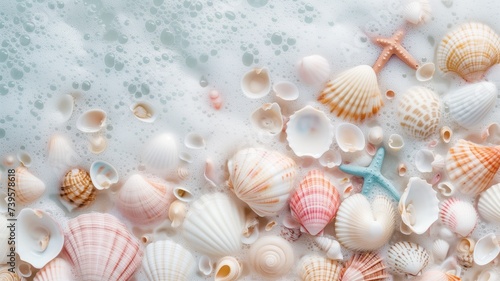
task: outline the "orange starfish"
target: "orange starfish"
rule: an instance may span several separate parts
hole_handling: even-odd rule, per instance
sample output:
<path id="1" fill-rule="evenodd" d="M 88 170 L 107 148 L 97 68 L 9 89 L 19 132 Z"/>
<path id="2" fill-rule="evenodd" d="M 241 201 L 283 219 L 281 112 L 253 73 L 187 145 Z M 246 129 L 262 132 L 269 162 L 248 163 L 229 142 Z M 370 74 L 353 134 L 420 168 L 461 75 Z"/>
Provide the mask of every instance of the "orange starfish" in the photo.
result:
<path id="1" fill-rule="evenodd" d="M 404 35 L 404 30 L 399 30 L 390 38 L 375 38 L 374 42 L 384 48 L 382 52 L 373 66 L 374 71 L 378 74 L 385 65 L 393 55 L 397 56 L 404 62 L 409 66 L 414 69 L 418 69 L 418 62 L 411 56 L 407 50 L 402 47 L 401 42 Z"/>

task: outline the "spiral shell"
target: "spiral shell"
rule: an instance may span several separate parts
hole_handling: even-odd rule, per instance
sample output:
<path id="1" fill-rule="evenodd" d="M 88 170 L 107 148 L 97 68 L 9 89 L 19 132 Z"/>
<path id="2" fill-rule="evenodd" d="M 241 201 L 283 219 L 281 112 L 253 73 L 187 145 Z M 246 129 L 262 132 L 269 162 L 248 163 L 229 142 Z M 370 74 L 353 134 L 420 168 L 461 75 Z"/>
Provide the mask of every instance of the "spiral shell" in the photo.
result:
<path id="1" fill-rule="evenodd" d="M 418 139 L 424 139 L 435 133 L 437 131 L 441 116 L 441 102 L 435 92 L 425 87 L 416 86 L 409 89 L 405 94 L 399 103 L 398 110 L 398 116 L 400 124 L 406 133 Z"/>
<path id="2" fill-rule="evenodd" d="M 441 208 L 440 214 L 439 214 L 441 222 L 451 230 L 456 233 L 463 237 L 466 237 L 470 235 L 474 229 L 477 223 L 477 213 L 475 209 L 471 203 L 454 198 L 451 198 L 442 203 Z"/>
<path id="3" fill-rule="evenodd" d="M 326 236 L 315 237 L 315 242 L 320 249 L 326 252 L 326 254 L 329 259 L 336 260 L 342 260 L 343 258 L 340 245 L 339 242 Z"/>
<path id="4" fill-rule="evenodd" d="M 76 168 L 67 172 L 64 177 L 63 182 L 61 186 L 60 195 L 63 200 L 61 201 L 66 208 L 70 211 L 76 208 L 82 208 L 87 206 L 91 204 L 96 198 L 96 190 L 91 180 L 89 173 L 82 169 Z"/>
<path id="5" fill-rule="evenodd" d="M 235 258 L 230 256 L 228 256 L 221 258 L 217 263 L 217 265 L 215 271 L 215 281 L 235 281 L 239 278 L 242 273 L 242 267 L 239 261 Z"/>
<path id="6" fill-rule="evenodd" d="M 260 238 L 250 247 L 249 260 L 250 265 L 257 273 L 270 278 L 277 278 L 289 272 L 294 263 L 294 255 L 293 250 L 289 242 L 288 242 L 282 238 L 275 236 L 266 236 Z"/>
<path id="7" fill-rule="evenodd" d="M 33 280 L 36 281 L 71 281 L 75 280 L 71 271 L 71 265 L 65 260 L 61 258 L 55 258 L 41 269 L 35 276 Z M 0 278 L 0 280 L 4 280 L 3 279 Z"/>
<path id="8" fill-rule="evenodd" d="M 24 203 L 30 203 L 36 200 L 42 196 L 45 191 L 46 187 L 43 181 L 29 172 L 26 168 L 22 167 L 18 167 L 16 170 L 15 186 L 16 192 L 16 198 L 19 202 Z"/>
<path id="9" fill-rule="evenodd" d="M 299 275 L 302 281 L 339 281 L 342 267 L 337 261 L 331 260 L 323 257 L 312 255 L 309 255 L 302 257 L 299 263 Z"/>
<path id="10" fill-rule="evenodd" d="M 354 254 L 351 258 L 345 265 L 341 273 L 341 281 L 363 281 L 367 280 L 378 281 L 382 281 L 389 277 L 386 270 L 386 266 L 381 258 L 378 254 L 366 252 L 367 253 L 362 253 Z"/>
<path id="11" fill-rule="evenodd" d="M 500 184 L 496 184 L 491 187 L 481 194 L 478 203 L 478 211 L 481 217 L 488 221 L 496 223 L 500 223 Z"/>
<path id="12" fill-rule="evenodd" d="M 406 275 L 415 276 L 419 275 L 422 271 L 427 265 L 429 261 L 429 255 L 425 249 L 421 246 L 417 244 L 410 242 L 398 242 L 390 247 L 388 253 L 387 262 L 391 270 L 395 273 L 399 275 Z"/>
<path id="13" fill-rule="evenodd" d="M 144 257 L 142 261 L 142 267 L 148 281 L 161 281 L 165 280 L 180 281 L 185 281 L 190 280 L 195 270 L 195 260 L 192 254 L 181 246 L 172 241 L 166 240 L 149 243 L 145 250 Z"/>

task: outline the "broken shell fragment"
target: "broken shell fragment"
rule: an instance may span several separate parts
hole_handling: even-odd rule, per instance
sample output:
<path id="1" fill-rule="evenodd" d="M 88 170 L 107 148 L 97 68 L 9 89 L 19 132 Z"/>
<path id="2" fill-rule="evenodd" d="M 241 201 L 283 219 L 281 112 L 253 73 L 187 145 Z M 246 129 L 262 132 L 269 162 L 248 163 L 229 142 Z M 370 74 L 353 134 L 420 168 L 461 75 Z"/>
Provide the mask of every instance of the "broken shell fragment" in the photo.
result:
<path id="1" fill-rule="evenodd" d="M 466 268 L 469 268 L 473 266 L 473 253 L 475 249 L 475 244 L 476 244 L 474 240 L 470 238 L 462 238 L 457 245 L 456 250 L 456 258 L 458 263 L 462 266 Z"/>
<path id="2" fill-rule="evenodd" d="M 131 105 L 130 109 L 136 118 L 141 121 L 148 123 L 151 123 L 155 121 L 157 117 L 157 115 L 156 111 L 152 105 L 148 103 L 143 101 L 144 102 L 137 102 Z"/>
<path id="3" fill-rule="evenodd" d="M 271 84 L 270 79 L 269 72 L 267 68 L 255 68 L 246 73 L 243 77 L 241 81 L 241 88 L 245 96 L 251 99 L 256 99 L 261 98 L 265 96 L 270 92 L 271 88 Z"/>
<path id="4" fill-rule="evenodd" d="M 349 123 L 342 123 L 337 125 L 336 129 L 335 134 L 336 141 L 340 149 L 345 152 L 354 152 L 362 150 L 365 148 L 365 138 L 363 133 L 359 127 L 353 124 Z"/>
<path id="5" fill-rule="evenodd" d="M 200 272 L 206 276 L 210 275 L 212 273 L 213 269 L 213 263 L 211 259 L 208 256 L 204 255 L 202 256 L 201 256 L 198 262 L 198 268 Z"/>
<path id="6" fill-rule="evenodd" d="M 420 149 L 420 150 L 416 152 L 414 160 L 415 161 L 415 165 L 418 171 L 423 173 L 427 173 L 432 172 L 433 169 L 432 164 L 433 160 L 434 162 L 434 155 L 433 151 L 426 149 Z"/>
<path id="7" fill-rule="evenodd" d="M 321 166 L 328 168 L 333 168 L 342 164 L 342 157 L 339 151 L 330 149 L 326 152 L 319 158 L 319 162 Z"/>
<path id="8" fill-rule="evenodd" d="M 93 184 L 98 190 L 108 189 L 112 185 L 118 182 L 119 178 L 118 173 L 114 167 L 110 163 L 100 160 L 99 160 L 92 163 L 90 169 L 89 173 Z"/>
<path id="9" fill-rule="evenodd" d="M 439 182 L 437 186 L 437 190 L 441 193 L 440 194 L 446 197 L 452 196 L 455 192 L 455 187 L 451 182 L 445 181 L 447 182 Z"/>
<path id="10" fill-rule="evenodd" d="M 256 128 L 264 132 L 274 135 L 278 134 L 282 131 L 284 123 L 283 124 L 283 119 L 280 106 L 276 103 L 266 103 L 252 113 L 250 120 L 252 125 Z"/>
<path id="11" fill-rule="evenodd" d="M 286 81 L 282 81 L 275 83 L 273 86 L 273 90 L 277 97 L 283 99 L 281 100 L 290 101 L 296 100 L 299 96 L 299 91 L 297 87 L 294 83 Z"/>
<path id="12" fill-rule="evenodd" d="M 104 127 L 107 117 L 106 112 L 100 109 L 92 109 L 83 113 L 77 120 L 76 125 L 77 129 L 85 133 L 94 133 L 100 131 Z"/>

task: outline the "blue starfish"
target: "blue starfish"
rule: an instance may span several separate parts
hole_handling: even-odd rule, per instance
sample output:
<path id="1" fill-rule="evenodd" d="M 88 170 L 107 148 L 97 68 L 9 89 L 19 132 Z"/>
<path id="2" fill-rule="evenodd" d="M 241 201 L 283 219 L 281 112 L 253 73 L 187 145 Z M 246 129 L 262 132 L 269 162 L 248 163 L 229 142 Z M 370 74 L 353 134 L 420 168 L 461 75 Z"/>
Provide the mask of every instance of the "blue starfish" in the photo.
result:
<path id="1" fill-rule="evenodd" d="M 372 161 L 368 167 L 363 167 L 351 165 L 340 165 L 339 168 L 343 172 L 357 176 L 364 177 L 364 182 L 362 188 L 362 194 L 367 195 L 372 188 L 377 184 L 383 188 L 398 202 L 400 198 L 399 194 L 392 184 L 381 174 L 381 169 L 385 155 L 385 151 L 383 147 L 380 147 L 377 151 Z"/>

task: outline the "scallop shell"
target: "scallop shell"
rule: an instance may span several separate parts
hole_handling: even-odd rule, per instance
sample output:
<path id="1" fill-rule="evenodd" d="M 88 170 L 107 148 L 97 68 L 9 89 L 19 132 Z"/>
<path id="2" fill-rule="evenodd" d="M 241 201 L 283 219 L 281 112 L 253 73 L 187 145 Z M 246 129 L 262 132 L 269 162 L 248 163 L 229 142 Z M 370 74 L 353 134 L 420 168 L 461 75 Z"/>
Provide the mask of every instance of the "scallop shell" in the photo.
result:
<path id="1" fill-rule="evenodd" d="M 372 67 L 365 65 L 361 65 L 350 69 L 340 74 L 333 80 L 328 83 L 318 98 L 321 103 L 326 104 L 330 107 L 331 112 L 337 116 L 347 120 L 358 121 L 362 121 L 375 115 L 383 105 L 382 97 L 378 85 L 376 74 Z"/>
<path id="2" fill-rule="evenodd" d="M 146 146 L 143 153 L 142 158 L 144 162 L 148 168 L 155 172 L 163 172 L 171 170 L 174 170 L 177 166 L 179 158 L 178 157 L 178 148 L 176 140 L 174 136 L 167 133 L 164 133 L 153 138 Z"/>
<path id="3" fill-rule="evenodd" d="M 127 230 L 126 226 L 113 216 L 109 214 L 97 213 L 90 213 L 81 215 L 68 221 L 68 225 L 64 247 L 71 261 L 76 268 L 78 273 L 88 281 L 97 281 L 108 280 L 125 281 L 132 277 L 137 269 L 140 265 L 143 254 L 138 240 Z"/>
<path id="4" fill-rule="evenodd" d="M 365 252 L 367 253 L 362 253 L 354 254 L 351 258 L 345 265 L 341 273 L 341 281 L 363 281 L 367 280 L 376 281 L 382 281 L 389 277 L 386 270 L 386 266 L 380 256 L 374 253 Z"/>
<path id="5" fill-rule="evenodd" d="M 345 152 L 354 152 L 363 150 L 365 147 L 365 138 L 363 133 L 359 127 L 353 124 L 349 123 L 342 123 L 337 125 L 336 129 L 335 134 L 336 141 L 340 149 Z"/>
<path id="6" fill-rule="evenodd" d="M 334 132 L 330 121 L 324 112 L 320 111 L 309 105 L 308 105 L 291 115 L 286 127 L 287 140 L 290 146 L 296 155 L 300 157 L 305 156 L 309 156 L 314 158 L 318 158 L 329 149 L 332 142 Z"/>
<path id="7" fill-rule="evenodd" d="M 441 222 L 451 230 L 456 233 L 463 237 L 466 237 L 470 235 L 474 229 L 477 223 L 477 215 L 476 211 L 471 203 L 454 198 L 451 198 L 442 203 L 441 208 L 440 214 L 439 214 Z"/>
<path id="8" fill-rule="evenodd" d="M 455 275 L 448 273 L 443 272 L 439 270 L 430 270 L 426 271 L 420 276 L 412 280 L 419 281 L 460 281 L 463 280 L 459 277 Z"/>
<path id="9" fill-rule="evenodd" d="M 265 96 L 270 93 L 271 87 L 271 83 L 269 74 L 269 70 L 266 68 L 256 68 L 247 72 L 243 77 L 241 81 L 241 88 L 245 96 L 251 99 L 256 99 L 261 98 Z"/>
<path id="10" fill-rule="evenodd" d="M 142 101 L 143 102 L 137 102 L 132 104 L 129 108 L 137 119 L 143 122 L 149 123 L 153 123 L 156 119 L 158 114 L 157 113 L 154 107 L 150 104 L 146 102 Z"/>
<path id="11" fill-rule="evenodd" d="M 457 142 L 457 144 L 449 150 L 446 160 L 446 169 L 450 179 L 463 193 L 470 194 L 478 194 L 484 191 L 490 187 L 494 177 L 500 167 L 500 146 L 493 146 L 491 147 L 479 145 L 462 139 Z"/>
<path id="12" fill-rule="evenodd" d="M 77 129 L 85 133 L 95 133 L 101 130 L 105 125 L 106 120 L 107 116 L 106 112 L 100 109 L 92 109 L 85 112 L 77 118 L 76 125 Z"/>
<path id="13" fill-rule="evenodd" d="M 65 260 L 61 258 L 56 258 L 42 268 L 34 277 L 33 281 L 75 281 L 73 274 L 71 270 L 71 265 Z"/>
<path id="14" fill-rule="evenodd" d="M 441 261 L 445 260 L 448 255 L 448 252 L 450 247 L 449 243 L 442 239 L 438 239 L 433 242 L 432 251 L 435 261 Z"/>
<path id="15" fill-rule="evenodd" d="M 65 171 L 75 163 L 79 157 L 74 150 L 70 144 L 66 137 L 56 134 L 50 138 L 48 146 L 48 159 L 49 165 L 58 171 Z"/>
<path id="16" fill-rule="evenodd" d="M 409 22 L 416 25 L 421 23 L 425 23 L 429 21 L 431 17 L 431 8 L 428 0 L 417 0 L 419 1 L 414 1 L 409 3 L 404 7 L 403 12 L 403 17 Z"/>
<path id="17" fill-rule="evenodd" d="M 444 99 L 449 109 L 450 116 L 460 125 L 468 129 L 478 124 L 492 111 L 495 106 L 498 92 L 496 85 L 490 82 L 484 81 L 478 83 L 467 85 L 456 90 L 448 94 Z"/>
<path id="18" fill-rule="evenodd" d="M 474 22 L 470 22 L 461 25 L 457 28 L 447 34 L 440 43 L 437 52 L 437 63 L 439 68 L 444 72 L 454 72 L 464 79 L 470 82 L 481 80 L 487 70 L 492 66 L 500 62 L 500 38 L 491 28 L 484 24 Z"/>
<path id="19" fill-rule="evenodd" d="M 26 279 L 22 279 L 18 274 L 11 272 L 6 268 L 0 270 L 0 280 L 5 281 L 23 281 Z M 41 280 L 34 279 L 34 281 L 39 281 Z M 68 279 L 68 281 L 73 281 L 70 279 Z M 62 281 L 60 280 L 53 280 L 56 281 Z"/>
<path id="20" fill-rule="evenodd" d="M 488 221 L 496 223 L 500 223 L 500 184 L 496 184 L 491 187 L 487 190 L 481 194 L 478 203 L 478 211 L 481 217 Z"/>
<path id="21" fill-rule="evenodd" d="M 119 178 L 118 173 L 114 167 L 110 163 L 100 160 L 94 161 L 91 165 L 89 173 L 93 184 L 98 190 L 108 189 L 112 185 L 118 182 Z"/>
<path id="22" fill-rule="evenodd" d="M 475 242 L 473 239 L 469 238 L 462 238 L 457 245 L 456 250 L 456 257 L 458 264 L 466 268 L 469 268 L 473 266 L 473 254 L 475 247 Z"/>
<path id="23" fill-rule="evenodd" d="M 31 173 L 24 167 L 18 167 L 16 170 L 15 186 L 16 194 L 16 200 L 21 203 L 30 203 L 36 200 L 42 196 L 45 191 L 46 187 L 43 181 L 42 181 Z"/>
<path id="24" fill-rule="evenodd" d="M 304 57 L 299 61 L 298 66 L 298 70 L 301 80 L 308 84 L 316 84 L 318 85 L 326 82 L 330 75 L 330 66 L 326 58 L 319 55 L 312 55 Z"/>
<path id="25" fill-rule="evenodd" d="M 312 235 L 316 235 L 323 231 L 327 224 L 333 220 L 340 204 L 340 195 L 333 184 L 325 175 L 321 170 L 311 170 L 302 181 L 291 197 L 290 204 L 291 215 L 298 221 L 306 232 Z"/>
<path id="26" fill-rule="evenodd" d="M 259 130 L 267 133 L 271 135 L 279 134 L 282 130 L 284 124 L 280 106 L 276 103 L 266 103 L 253 112 L 250 119 L 252 125 Z"/>
<path id="27" fill-rule="evenodd" d="M 158 221 L 167 217 L 170 205 L 175 199 L 166 181 L 153 177 L 146 179 L 142 175 L 135 174 L 130 176 L 120 189 L 116 199 L 116 205 L 119 211 L 129 220 L 137 224 L 146 224 Z"/>
<path id="28" fill-rule="evenodd" d="M 209 256 L 220 257 L 233 254 L 239 251 L 242 246 L 241 239 L 245 223 L 243 211 L 236 204 L 228 195 L 220 193 L 214 193 L 210 194 L 205 194 L 191 204 L 183 224 L 183 233 L 185 238 L 193 249 Z"/>
<path id="29" fill-rule="evenodd" d="M 183 247 L 172 241 L 166 240 L 158 241 L 148 244 L 144 252 L 144 258 L 142 261 L 142 269 L 146 276 L 148 281 L 161 281 L 165 280 L 178 281 L 183 281 L 192 280 L 196 262 L 192 254 Z"/>
<path id="30" fill-rule="evenodd" d="M 260 148 L 249 148 L 238 151 L 227 163 L 229 172 L 229 185 L 239 199 L 247 203 L 252 210 L 260 216 L 271 216 L 275 215 L 286 205 L 292 189 L 297 171 L 297 165 L 292 159 L 275 151 L 270 151 Z"/>
<path id="31" fill-rule="evenodd" d="M 399 275 L 414 276 L 420 275 L 422 271 L 427 265 L 429 261 L 429 255 L 425 249 L 421 246 L 415 243 L 409 242 L 398 242 L 390 247 L 387 258 L 387 262 L 390 268 L 394 273 Z"/>
<path id="32" fill-rule="evenodd" d="M 478 265 L 485 265 L 493 261 L 500 253 L 500 239 L 494 233 L 489 233 L 478 240 L 474 248 L 473 257 L 474 262 Z"/>
<path id="33" fill-rule="evenodd" d="M 227 256 L 220 259 L 217 264 L 215 271 L 215 275 L 214 277 L 215 281 L 235 281 L 239 278 L 242 273 L 242 267 L 240 263 L 235 257 Z"/>
<path id="34" fill-rule="evenodd" d="M 337 213 L 335 225 L 335 229 L 338 241 L 345 247 L 351 250 L 366 251 L 375 250 L 383 246 L 390 238 L 394 230 L 395 220 L 395 210 L 388 198 L 381 196 L 376 197 L 371 205 L 366 197 L 360 194 L 354 194 L 345 199 L 341 204 Z"/>
<path id="35" fill-rule="evenodd" d="M 441 103 L 437 94 L 433 91 L 427 88 L 419 86 L 415 86 L 408 90 L 400 101 L 398 107 L 398 117 L 400 125 L 407 134 L 418 139 L 424 139 L 430 136 L 437 131 L 441 116 Z"/>
<path id="36" fill-rule="evenodd" d="M 82 169 L 76 168 L 67 172 L 64 177 L 63 182 L 61 186 L 60 193 L 61 201 L 66 208 L 70 211 L 76 208 L 82 208 L 88 206 L 93 203 L 96 198 L 96 190 L 93 185 L 90 176 L 88 172 Z"/>
<path id="37" fill-rule="evenodd" d="M 334 260 L 342 260 L 343 256 L 339 242 L 331 238 L 324 236 L 320 236 L 315 238 L 315 242 L 321 250 L 323 250 L 328 258 Z"/>
<path id="38" fill-rule="evenodd" d="M 299 91 L 297 86 L 294 83 L 286 81 L 281 81 L 276 83 L 275 83 L 272 88 L 277 97 L 283 100 L 288 101 L 292 101 L 298 99 L 299 95 Z"/>
<path id="39" fill-rule="evenodd" d="M 319 256 L 311 255 L 306 256 L 302 257 L 299 263 L 299 275 L 302 281 L 340 281 L 340 275 L 342 267 L 339 262 Z"/>
<path id="40" fill-rule="evenodd" d="M 294 263 L 294 253 L 292 247 L 288 241 L 280 237 L 274 236 L 266 236 L 260 238 L 250 247 L 249 258 L 250 266 L 258 273 L 269 278 L 275 279 L 288 273 L 291 269 Z"/>

